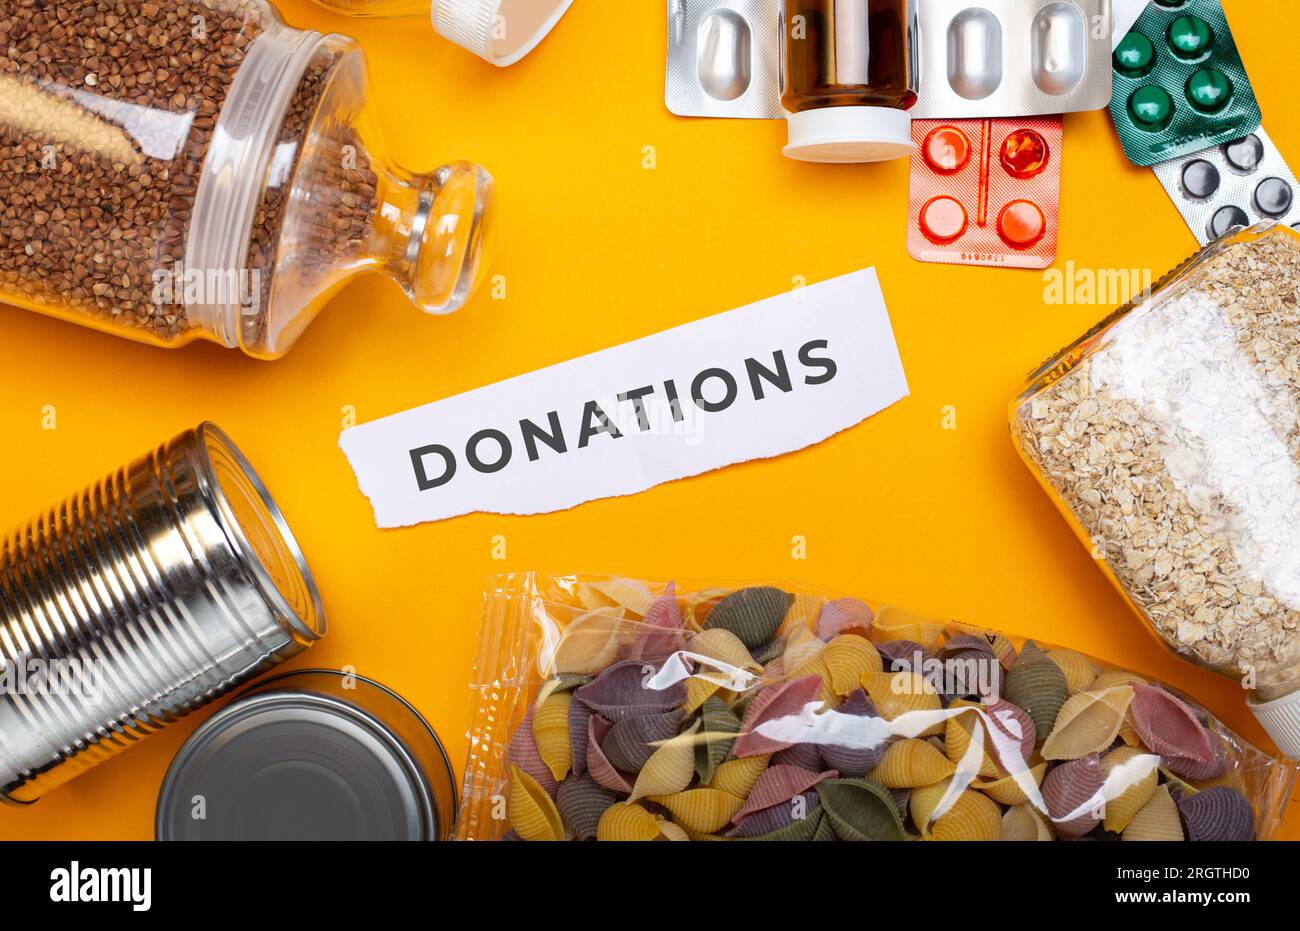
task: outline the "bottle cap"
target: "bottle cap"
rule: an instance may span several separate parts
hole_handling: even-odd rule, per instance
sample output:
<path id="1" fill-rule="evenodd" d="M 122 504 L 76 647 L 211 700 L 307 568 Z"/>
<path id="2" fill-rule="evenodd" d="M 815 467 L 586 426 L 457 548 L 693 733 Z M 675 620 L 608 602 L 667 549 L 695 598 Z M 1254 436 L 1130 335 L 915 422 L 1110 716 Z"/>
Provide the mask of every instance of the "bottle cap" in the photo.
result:
<path id="1" fill-rule="evenodd" d="M 534 49 L 570 7 L 572 0 L 434 0 L 431 9 L 433 26 L 439 34 L 498 67 L 513 65 Z"/>
<path id="2" fill-rule="evenodd" d="M 1247 705 L 1284 755 L 1294 759 L 1300 759 L 1300 690 L 1271 701 L 1257 702 L 1252 698 L 1248 699 Z"/>
<path id="3" fill-rule="evenodd" d="M 828 107 L 789 114 L 789 144 L 782 150 L 787 157 L 804 161 L 830 163 L 857 163 L 890 160 L 910 155 L 915 147 L 911 134 L 911 118 L 905 110 L 880 107 L 853 106 L 849 107 Z"/>

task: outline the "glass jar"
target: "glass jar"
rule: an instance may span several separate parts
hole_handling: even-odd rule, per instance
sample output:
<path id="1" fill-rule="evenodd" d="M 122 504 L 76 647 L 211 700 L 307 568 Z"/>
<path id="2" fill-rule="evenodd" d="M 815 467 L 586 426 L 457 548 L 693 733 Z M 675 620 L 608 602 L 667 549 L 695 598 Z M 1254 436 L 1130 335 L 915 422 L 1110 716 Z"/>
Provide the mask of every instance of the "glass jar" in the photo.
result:
<path id="1" fill-rule="evenodd" d="M 315 0 L 322 6 L 345 15 L 387 17 L 427 16 L 439 34 L 495 65 L 508 66 L 520 60 L 535 48 L 570 7 L 574 0 Z"/>
<path id="2" fill-rule="evenodd" d="M 913 151 L 908 110 L 917 102 L 916 12 L 913 0 L 785 0 L 783 97 L 782 104 L 789 113 L 789 143 L 783 152 L 789 157 L 816 162 L 863 162 L 884 160 L 908 156 Z"/>
<path id="3" fill-rule="evenodd" d="M 1218 240 L 1042 366 L 1011 408 L 1012 433 L 1020 453 L 1099 564 L 1162 641 L 1184 658 L 1242 682 L 1254 712 L 1285 754 L 1300 758 L 1300 412 L 1300 233 L 1269 223 Z"/>
<path id="4" fill-rule="evenodd" d="M 125 6 L 115 0 L 64 0 L 56 4 L 23 4 L 0 21 L 0 300 L 159 346 L 175 347 L 203 338 L 269 360 L 287 351 L 326 301 L 353 275 L 375 269 L 396 278 L 415 305 L 432 314 L 453 311 L 468 298 L 483 269 L 492 178 L 480 167 L 458 162 L 422 175 L 392 163 L 367 96 L 364 54 L 352 39 L 286 27 L 272 6 L 257 0 L 177 0 Z"/>

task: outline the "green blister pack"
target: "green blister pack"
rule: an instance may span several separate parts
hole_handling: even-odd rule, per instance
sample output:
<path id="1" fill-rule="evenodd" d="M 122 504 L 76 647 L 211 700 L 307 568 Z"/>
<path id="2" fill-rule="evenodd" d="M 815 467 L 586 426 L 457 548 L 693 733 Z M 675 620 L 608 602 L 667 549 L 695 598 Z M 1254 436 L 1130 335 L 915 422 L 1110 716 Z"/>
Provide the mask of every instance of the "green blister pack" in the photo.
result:
<path id="1" fill-rule="evenodd" d="M 1219 0 L 1154 0 L 1116 47 L 1112 61 L 1114 75 L 1111 116 L 1128 160 L 1139 166 L 1149 166 L 1248 135 L 1262 124 L 1261 110 Z"/>

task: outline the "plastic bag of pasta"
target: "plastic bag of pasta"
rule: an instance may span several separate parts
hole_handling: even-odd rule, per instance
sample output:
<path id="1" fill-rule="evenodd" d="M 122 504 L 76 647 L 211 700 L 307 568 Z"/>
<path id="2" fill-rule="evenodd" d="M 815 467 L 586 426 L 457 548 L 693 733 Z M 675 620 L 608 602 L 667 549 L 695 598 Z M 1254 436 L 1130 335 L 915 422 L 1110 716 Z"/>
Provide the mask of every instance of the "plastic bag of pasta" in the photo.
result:
<path id="1" fill-rule="evenodd" d="M 1158 683 L 1065 649 L 857 599 L 832 597 L 783 584 L 687 589 L 674 584 L 601 576 L 546 577 L 528 573 L 496 577 L 486 599 L 475 679 L 469 755 L 458 834 L 461 839 L 588 840 L 1062 840 L 1121 837 L 1126 840 L 1242 840 L 1270 837 L 1276 829 L 1297 767 L 1261 753 L 1189 699 Z"/>

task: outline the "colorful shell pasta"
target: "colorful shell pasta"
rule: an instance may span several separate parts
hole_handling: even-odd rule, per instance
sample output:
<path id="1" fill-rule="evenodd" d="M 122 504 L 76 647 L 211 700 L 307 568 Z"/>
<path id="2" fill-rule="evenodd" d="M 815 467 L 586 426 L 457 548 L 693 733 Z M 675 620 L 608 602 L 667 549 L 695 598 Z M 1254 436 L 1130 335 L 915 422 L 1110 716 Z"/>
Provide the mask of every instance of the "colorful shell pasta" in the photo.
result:
<path id="1" fill-rule="evenodd" d="M 699 589 L 610 577 L 546 577 L 524 574 L 501 577 L 487 598 L 475 684 L 477 699 L 458 835 L 461 839 L 805 841 L 914 840 L 1247 840 L 1272 836 L 1297 765 L 1273 759 L 1248 744 L 1202 708 L 1166 687 L 1070 650 L 851 598 L 833 598 L 778 585 Z"/>

